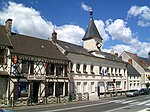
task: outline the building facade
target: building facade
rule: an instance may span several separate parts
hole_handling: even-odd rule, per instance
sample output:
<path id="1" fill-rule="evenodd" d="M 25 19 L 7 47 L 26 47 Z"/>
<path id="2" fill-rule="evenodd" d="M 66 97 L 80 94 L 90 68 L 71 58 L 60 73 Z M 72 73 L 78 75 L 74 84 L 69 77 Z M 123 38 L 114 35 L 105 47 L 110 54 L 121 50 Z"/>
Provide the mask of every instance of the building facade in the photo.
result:
<path id="1" fill-rule="evenodd" d="M 129 53 L 131 52 L 124 51 L 121 55 L 123 60 L 127 62 L 133 66 L 136 70 L 136 72 L 137 70 L 140 75 L 141 73 L 141 76 L 136 78 L 140 78 L 138 79 L 140 84 L 139 83 L 140 88 L 147 87 L 144 85 L 148 82 L 149 82 L 148 76 L 149 78 L 150 74 L 150 58 L 143 58 L 136 55 L 138 54 Z M 135 76 L 134 76 L 135 78 L 137 77 Z"/>
<path id="2" fill-rule="evenodd" d="M 90 12 L 90 20 L 85 34 L 83 38 L 83 46 L 81 46 L 69 43 L 63 41 L 57 40 L 57 36 L 56 38 L 52 38 L 52 41 L 56 42 L 56 44 L 62 53 L 66 54 L 67 57 L 71 60 L 70 69 L 70 95 L 73 96 L 73 95 L 77 96 L 78 94 L 82 94 L 83 96 L 88 94 L 90 100 L 98 99 L 101 93 L 102 95 L 106 94 L 104 93 L 109 92 L 122 91 L 127 90 L 127 72 L 126 63 L 119 58 L 119 57 L 114 54 L 112 54 L 101 51 L 102 41 L 103 40 L 98 31 L 95 25 L 92 15 L 92 9 Z"/>
<path id="3" fill-rule="evenodd" d="M 13 33 L 11 32 L 11 28 L 12 20 L 10 19 L 7 21 L 5 26 L 0 25 L 0 33 L 2 34 L 0 37 L 3 43 L 1 43 L 0 62 L 0 83 L 5 86 L 1 86 L 0 90 L 1 89 L 3 91 L 0 91 L 0 99 L 5 100 L 3 99 L 7 100 L 6 103 L 9 103 L 13 98 L 16 102 L 17 101 L 21 99 L 32 99 L 34 103 L 36 103 L 43 102 L 45 98 L 53 97 L 68 96 L 69 92 L 69 82 L 68 73 L 69 59 L 63 54 L 59 51 L 55 44 L 54 44 L 49 40 L 45 40 L 37 38 L 19 34 Z M 6 44 L 4 44 L 5 41 Z"/>

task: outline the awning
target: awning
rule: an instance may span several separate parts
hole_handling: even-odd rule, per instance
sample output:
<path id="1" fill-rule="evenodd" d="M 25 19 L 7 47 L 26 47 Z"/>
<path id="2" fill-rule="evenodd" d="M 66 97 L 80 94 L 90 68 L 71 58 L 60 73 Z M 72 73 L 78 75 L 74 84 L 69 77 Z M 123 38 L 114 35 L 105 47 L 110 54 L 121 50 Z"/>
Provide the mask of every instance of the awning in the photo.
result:
<path id="1" fill-rule="evenodd" d="M 9 73 L 5 71 L 0 71 L 0 76 L 9 76 Z"/>

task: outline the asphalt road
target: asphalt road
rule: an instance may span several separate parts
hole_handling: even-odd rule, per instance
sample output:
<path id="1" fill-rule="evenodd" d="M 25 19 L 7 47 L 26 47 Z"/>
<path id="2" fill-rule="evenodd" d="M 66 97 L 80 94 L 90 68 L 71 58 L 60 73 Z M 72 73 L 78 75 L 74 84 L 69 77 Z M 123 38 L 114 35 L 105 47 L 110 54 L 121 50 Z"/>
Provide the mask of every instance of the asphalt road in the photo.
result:
<path id="1" fill-rule="evenodd" d="M 48 105 L 44 105 L 29 107 L 31 106 L 27 107 L 14 108 L 15 112 L 150 112 L 150 111 L 149 111 L 145 111 L 149 109 L 150 110 L 150 95 L 140 95 L 142 96 L 132 97 L 124 97 L 109 99 L 101 99 L 96 101 L 78 102 L 63 104 Z"/>

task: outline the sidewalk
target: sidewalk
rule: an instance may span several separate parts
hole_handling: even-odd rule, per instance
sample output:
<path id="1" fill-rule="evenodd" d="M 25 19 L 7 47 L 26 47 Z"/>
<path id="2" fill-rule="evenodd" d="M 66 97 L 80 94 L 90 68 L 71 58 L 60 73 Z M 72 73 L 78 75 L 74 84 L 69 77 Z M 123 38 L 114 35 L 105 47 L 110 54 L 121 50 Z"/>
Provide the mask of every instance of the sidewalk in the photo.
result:
<path id="1" fill-rule="evenodd" d="M 74 101 L 62 103 L 47 104 L 37 104 L 33 105 L 35 104 L 32 105 L 18 106 L 13 107 L 9 106 L 10 107 L 6 106 L 0 108 L 8 110 L 15 110 L 13 111 L 17 110 L 21 110 L 29 108 L 27 109 L 33 109 L 45 107 L 49 107 L 52 106 L 50 107 L 65 105 L 70 104 L 81 103 L 90 102 L 103 100 L 110 99 L 115 99 L 120 97 L 120 98 L 125 96 L 117 96 L 115 97 L 105 97 L 107 98 L 104 97 L 96 100 L 92 100 L 80 101 Z"/>

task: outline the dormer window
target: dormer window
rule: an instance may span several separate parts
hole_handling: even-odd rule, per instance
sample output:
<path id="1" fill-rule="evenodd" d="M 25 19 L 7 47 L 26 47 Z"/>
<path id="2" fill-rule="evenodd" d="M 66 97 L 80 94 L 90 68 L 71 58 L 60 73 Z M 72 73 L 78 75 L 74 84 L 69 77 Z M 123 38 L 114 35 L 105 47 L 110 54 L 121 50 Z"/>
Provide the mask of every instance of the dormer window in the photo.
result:
<path id="1" fill-rule="evenodd" d="M 71 72 L 73 72 L 73 63 L 71 63 L 70 66 Z"/>
<path id="2" fill-rule="evenodd" d="M 90 68 L 91 74 L 94 74 L 94 70 L 93 72 L 94 66 L 92 64 Z"/>
<path id="3" fill-rule="evenodd" d="M 102 66 L 99 66 L 99 74 L 102 74 Z"/>
<path id="4" fill-rule="evenodd" d="M 86 71 L 86 67 L 87 67 L 84 63 L 83 68 L 83 73 L 88 73 Z"/>
<path id="5" fill-rule="evenodd" d="M 5 50 L 4 49 L 0 49 L 0 64 L 4 64 L 5 63 L 4 58 Z"/>
<path id="6" fill-rule="evenodd" d="M 80 73 L 80 64 L 76 64 L 76 72 Z"/>

